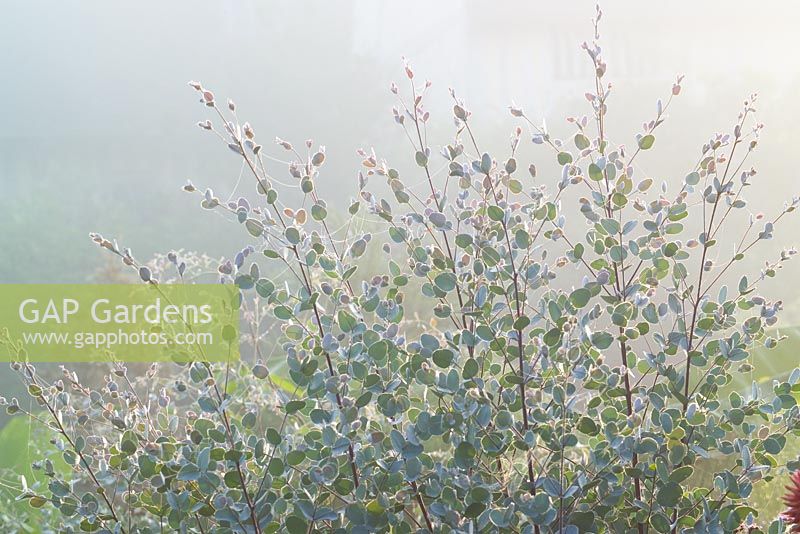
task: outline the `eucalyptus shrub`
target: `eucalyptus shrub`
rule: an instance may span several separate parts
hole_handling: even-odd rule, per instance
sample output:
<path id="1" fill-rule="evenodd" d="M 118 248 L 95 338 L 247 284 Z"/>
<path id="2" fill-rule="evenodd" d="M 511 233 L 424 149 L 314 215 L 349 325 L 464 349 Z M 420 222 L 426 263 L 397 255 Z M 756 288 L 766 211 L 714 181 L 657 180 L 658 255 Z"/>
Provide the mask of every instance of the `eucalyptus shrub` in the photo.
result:
<path id="1" fill-rule="evenodd" d="M 287 178 L 275 179 L 255 129 L 199 82 L 191 82 L 210 117 L 199 123 L 241 159 L 252 180 L 252 196 L 226 201 L 190 183 L 183 189 L 199 196 L 203 209 L 223 213 L 244 245 L 234 257 L 215 266 L 220 283 L 238 284 L 257 362 L 253 365 L 193 363 L 176 371 L 153 365 L 139 379 L 122 364 L 114 364 L 102 387 L 86 386 L 72 370 L 50 384 L 29 364 L 14 363 L 42 410 L 30 415 L 45 421 L 69 469 L 61 473 L 50 458 L 38 464 L 50 483 L 28 488 L 22 496 L 36 507 L 56 507 L 68 528 L 101 532 L 488 532 L 783 532 L 785 520 L 763 517 L 747 503 L 754 488 L 786 472 L 777 455 L 800 431 L 797 401 L 800 371 L 745 393 L 721 393 L 734 374 L 748 371 L 754 347 L 773 347 L 781 338 L 772 333 L 782 303 L 759 295 L 759 282 L 775 275 L 795 250 L 760 249 L 769 258 L 759 273 L 736 272 L 744 255 L 771 238 L 777 224 L 798 206 L 795 197 L 773 216 L 750 215 L 744 195 L 757 173 L 748 165 L 762 126 L 754 120 L 755 95 L 747 99 L 730 133 L 713 134 L 688 160 L 685 178 L 656 186 L 638 167 L 681 89 L 681 76 L 629 146 L 610 143 L 605 122 L 612 94 L 596 32 L 594 43 L 582 45 L 595 70 L 587 116 L 569 119 L 570 138 L 557 139 L 514 106 L 510 114 L 520 122 L 504 155 L 484 152 L 471 125 L 472 114 L 452 90 L 455 134 L 436 152 L 425 129 L 431 118 L 424 101 L 429 88 L 407 64 L 403 90 L 393 83 L 394 118 L 411 147 L 417 169 L 404 175 L 370 150 L 362 150 L 358 189 L 342 224 L 314 186 L 324 173 L 325 149 L 276 140 L 290 159 Z M 188 262 L 175 252 L 148 266 L 112 241 L 95 234 L 92 239 L 138 271 L 145 283 L 189 282 L 188 273 L 211 260 Z M 561 175 L 551 181 L 516 159 L 527 128 L 542 157 L 557 160 Z M 727 222 L 744 217 L 744 233 L 731 235 Z M 384 268 L 368 273 L 367 257 L 386 261 Z M 358 217 L 381 229 L 371 234 L 359 229 Z M 277 348 L 271 358 L 259 349 L 269 341 Z M 285 361 L 287 373 L 272 372 L 271 365 Z M 12 399 L 9 413 L 29 413 Z M 435 175 L 444 161 L 447 176 Z"/>

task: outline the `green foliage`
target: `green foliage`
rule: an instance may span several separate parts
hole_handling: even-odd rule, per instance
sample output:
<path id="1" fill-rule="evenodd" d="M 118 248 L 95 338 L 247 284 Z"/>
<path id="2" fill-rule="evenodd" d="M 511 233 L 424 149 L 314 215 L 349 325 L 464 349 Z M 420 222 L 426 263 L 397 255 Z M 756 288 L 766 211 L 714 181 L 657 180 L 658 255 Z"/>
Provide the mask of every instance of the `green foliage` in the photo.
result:
<path id="1" fill-rule="evenodd" d="M 799 203 L 795 198 L 771 219 L 751 216 L 745 233 L 722 245 L 725 223 L 747 207 L 742 194 L 755 174 L 743 166 L 755 147 L 760 125 L 752 125 L 753 99 L 748 100 L 731 134 L 712 135 L 678 187 L 650 191 L 654 180 L 641 175 L 637 160 L 654 147 L 655 134 L 682 80 L 637 138 L 634 152 L 610 144 L 604 130 L 609 95 L 599 46 L 585 46 L 596 72 L 596 92 L 587 94 L 593 119 L 572 120 L 575 153 L 515 107 L 510 111 L 535 131 L 533 139 L 562 170 L 553 190 L 516 170 L 521 127 L 503 157 L 481 151 L 465 104 L 453 95 L 457 134 L 441 153 L 448 163 L 447 186 L 436 181 L 430 167 L 437 156 L 426 143 L 424 93 L 407 66 L 411 91 L 394 115 L 412 143 L 409 177 L 365 150 L 357 195 L 347 210 L 385 226 L 387 266 L 381 273 L 365 273 L 360 259 L 376 247 L 372 234 L 328 227 L 328 207 L 313 188 L 326 158 L 308 142 L 305 157 L 284 140 L 277 141 L 294 159 L 288 173 L 301 189 L 303 200 L 291 209 L 268 173 L 252 127 L 217 105 L 213 93 L 192 82 L 207 107 L 224 122 L 220 131 L 208 120 L 200 125 L 221 135 L 253 175 L 254 200 L 223 201 L 189 183 L 184 190 L 202 195 L 201 207 L 226 214 L 248 246 L 218 267 L 222 283 L 239 283 L 245 301 L 278 325 L 270 335 L 287 367 L 283 379 L 259 359 L 251 371 L 196 362 L 184 367 L 174 382 L 141 398 L 125 367 L 116 365 L 102 388 L 88 388 L 70 371 L 51 385 L 27 365 L 16 365 L 47 417 L 73 473 L 66 477 L 45 466 L 49 486 L 23 494 L 33 507 L 53 506 L 81 530 L 100 532 L 156 532 L 163 526 L 175 531 L 210 532 L 584 532 L 682 532 L 783 531 L 781 520 L 771 523 L 748 505 L 754 488 L 781 474 L 780 453 L 799 432 L 800 370 L 767 386 L 754 384 L 749 394 L 720 394 L 736 375 L 749 370 L 753 347 L 773 347 L 780 341 L 769 333 L 782 304 L 757 294 L 759 282 L 773 275 L 795 252 L 783 251 L 762 270 L 723 286 L 744 254 L 772 236 L 775 225 Z M 136 269 L 142 268 L 129 252 L 96 234 L 93 239 Z M 711 460 L 719 467 L 712 477 L 701 477 L 696 471 Z M 583 194 L 574 210 L 564 197 L 569 189 Z M 409 185 L 421 177 L 430 193 L 427 198 Z M 288 272 L 286 281 L 269 280 L 261 272 Z M 144 281 L 159 284 L 155 271 Z M 24 412 L 14 400 L 8 409 Z"/>

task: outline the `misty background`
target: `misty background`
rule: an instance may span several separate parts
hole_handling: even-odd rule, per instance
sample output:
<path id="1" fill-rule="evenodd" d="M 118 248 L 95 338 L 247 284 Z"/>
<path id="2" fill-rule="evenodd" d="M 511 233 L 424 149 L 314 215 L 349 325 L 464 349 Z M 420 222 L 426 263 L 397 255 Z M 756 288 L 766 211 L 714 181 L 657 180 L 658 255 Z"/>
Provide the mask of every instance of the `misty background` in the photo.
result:
<path id="1" fill-rule="evenodd" d="M 434 152 L 452 139 L 450 86 L 474 113 L 472 123 L 483 149 L 504 156 L 515 121 L 507 111 L 512 100 L 536 122 L 545 120 L 554 136 L 572 137 L 564 117 L 591 112 L 582 94 L 591 87 L 591 65 L 579 43 L 592 37 L 593 2 L 376 2 L 369 0 L 328 2 L 190 1 L 124 4 L 99 1 L 58 2 L 36 0 L 10 3 L 0 19 L 3 118 L 0 122 L 0 281 L 4 283 L 85 282 L 108 260 L 86 237 L 91 230 L 116 239 L 144 261 L 156 253 L 182 248 L 230 258 L 242 244 L 229 238 L 231 227 L 198 207 L 199 198 L 179 191 L 188 178 L 225 198 L 232 194 L 242 167 L 238 157 L 194 124 L 209 116 L 185 82 L 197 79 L 222 99 L 234 98 L 241 119 L 250 121 L 270 156 L 286 160 L 283 150 L 270 142 L 277 135 L 300 146 L 307 137 L 327 147 L 327 163 L 318 185 L 322 195 L 345 206 L 355 191 L 359 147 L 372 148 L 399 168 L 413 169 L 413 152 L 390 114 L 394 99 L 387 88 L 394 79 L 405 89 L 401 57 L 409 58 L 419 77 L 432 80 L 427 107 L 431 112 L 429 139 Z M 642 122 L 654 116 L 656 98 L 667 98 L 676 73 L 686 74 L 682 95 L 672 105 L 668 122 L 658 130 L 656 148 L 638 158 L 642 169 L 658 181 L 678 183 L 698 158 L 701 144 L 715 132 L 731 129 L 743 100 L 753 91 L 760 92 L 759 119 L 767 125 L 752 163 L 760 169 L 749 194 L 750 210 L 773 214 L 797 189 L 793 145 L 799 134 L 797 96 L 800 91 L 800 63 L 793 58 L 796 3 L 676 2 L 663 11 L 633 1 L 603 2 L 602 41 L 612 84 L 608 132 L 612 142 L 633 145 Z M 536 162 L 541 182 L 554 184 L 557 176 L 551 152 L 533 146 L 526 134 L 520 163 Z M 791 217 L 753 260 L 753 269 L 798 234 L 800 221 Z M 780 287 L 792 322 L 800 288 L 791 282 L 800 266 L 792 263 Z M 284 164 L 272 162 L 270 170 L 277 178 L 288 178 Z M 235 193 L 252 196 L 253 186 L 245 179 Z"/>

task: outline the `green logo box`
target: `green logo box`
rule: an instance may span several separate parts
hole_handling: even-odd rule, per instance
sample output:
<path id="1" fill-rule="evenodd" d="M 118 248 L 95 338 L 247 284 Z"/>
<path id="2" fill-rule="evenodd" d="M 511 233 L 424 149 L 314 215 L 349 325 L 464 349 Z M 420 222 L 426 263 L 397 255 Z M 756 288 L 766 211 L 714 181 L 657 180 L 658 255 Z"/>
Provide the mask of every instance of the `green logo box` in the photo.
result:
<path id="1" fill-rule="evenodd" d="M 239 359 L 239 288 L 233 285 L 211 284 L 139 285 L 113 284 L 0 284 L 0 361 L 58 362 L 78 362 L 117 361 L 140 362 L 171 361 L 181 362 L 198 361 L 218 362 Z"/>

